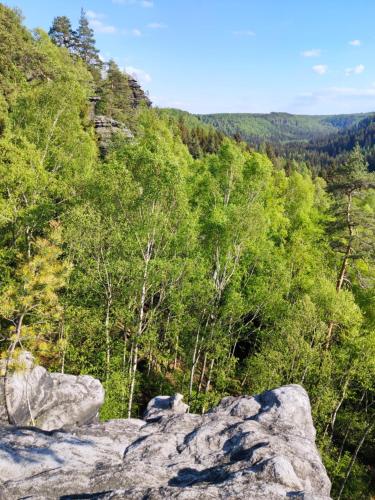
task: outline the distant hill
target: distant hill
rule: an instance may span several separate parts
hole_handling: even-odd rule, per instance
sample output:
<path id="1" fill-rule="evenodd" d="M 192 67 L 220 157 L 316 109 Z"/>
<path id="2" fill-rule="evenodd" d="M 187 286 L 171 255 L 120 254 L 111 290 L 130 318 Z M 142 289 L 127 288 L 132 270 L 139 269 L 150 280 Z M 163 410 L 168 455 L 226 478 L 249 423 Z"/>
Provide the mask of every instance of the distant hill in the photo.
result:
<path id="1" fill-rule="evenodd" d="M 319 137 L 306 143 L 299 142 L 290 143 L 286 143 L 279 146 L 275 145 L 275 151 L 281 156 L 304 160 L 314 167 L 326 167 L 338 162 L 344 161 L 347 154 L 358 144 L 362 149 L 368 162 L 370 171 L 375 171 L 375 113 L 367 116 L 357 123 L 352 124 L 351 126 L 338 131 L 325 137 Z"/>
<path id="2" fill-rule="evenodd" d="M 168 119 L 172 127 L 176 128 L 183 142 L 188 148 L 190 153 L 194 158 L 198 158 L 206 154 L 217 152 L 225 136 L 222 132 L 209 123 L 204 123 L 199 117 L 182 110 L 171 108 L 166 108 L 158 110 L 160 114 L 164 119 Z"/>
<path id="3" fill-rule="evenodd" d="M 345 129 L 352 127 L 371 115 L 370 113 L 343 115 L 296 115 L 285 113 L 253 114 L 245 113 L 227 114 L 222 114 L 196 115 L 202 122 L 213 126 L 218 130 L 228 135 L 238 137 L 252 145 L 256 145 L 263 142 L 280 143 L 284 143 L 296 141 L 307 141 L 314 140 L 329 136 Z"/>
<path id="4" fill-rule="evenodd" d="M 253 148 L 258 149 L 263 144 L 267 144 L 266 151 L 272 156 L 280 157 L 291 160 L 305 161 L 317 172 L 345 159 L 346 154 L 351 151 L 356 143 L 361 146 L 365 154 L 371 170 L 375 170 L 375 113 L 365 113 L 334 115 L 294 115 L 286 113 L 253 114 L 246 113 L 232 114 L 226 114 L 194 115 L 178 109 L 160 109 L 161 114 L 179 124 L 181 135 L 193 156 L 199 157 L 201 153 L 213 152 L 221 142 L 222 137 L 215 137 L 214 131 L 220 134 L 224 134 L 246 142 Z"/>

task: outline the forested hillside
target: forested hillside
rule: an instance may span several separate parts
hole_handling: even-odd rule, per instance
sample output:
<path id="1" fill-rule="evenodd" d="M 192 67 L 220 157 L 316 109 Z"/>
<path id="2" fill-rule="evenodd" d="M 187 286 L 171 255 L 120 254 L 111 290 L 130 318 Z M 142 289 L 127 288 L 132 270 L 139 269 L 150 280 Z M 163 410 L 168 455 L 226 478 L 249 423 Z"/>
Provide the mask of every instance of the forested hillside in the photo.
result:
<path id="1" fill-rule="evenodd" d="M 91 29 L 83 11 L 78 30 L 73 30 L 68 19 L 56 18 L 49 36 L 40 30 L 31 33 L 23 27 L 19 14 L 0 3 L 0 316 L 2 357 L 6 359 L 27 348 L 46 368 L 74 374 L 90 374 L 103 381 L 107 397 L 101 415 L 103 419 L 141 415 L 147 401 L 156 394 L 182 392 L 194 413 L 206 410 L 226 395 L 254 394 L 283 384 L 300 383 L 309 392 L 320 450 L 333 484 L 334 499 L 370 498 L 375 492 L 375 182 L 358 147 L 332 171 L 328 184 L 297 160 L 286 165 L 193 121 L 149 108 L 149 100 L 133 92 L 134 85 L 113 61 L 102 65 Z M 90 102 L 97 96 L 96 113 L 125 123 L 133 137 L 114 132 L 105 154 L 100 154 Z M 335 126 L 319 123 L 318 128 Z"/>
<path id="2" fill-rule="evenodd" d="M 329 175 L 329 170 L 339 163 L 345 161 L 355 145 L 359 143 L 371 171 L 375 171 L 374 124 L 374 113 L 369 113 L 345 115 L 329 115 L 325 116 L 313 115 L 292 115 L 285 113 L 271 113 L 262 115 L 252 114 L 233 114 L 197 115 L 201 122 L 213 126 L 216 130 L 224 133 L 239 141 L 245 141 L 251 148 L 265 152 L 273 158 L 277 157 L 282 164 L 284 160 L 290 161 L 306 162 L 314 172 L 324 176 Z"/>
<path id="3" fill-rule="evenodd" d="M 326 168 L 344 161 L 356 144 L 360 146 L 369 165 L 369 170 L 375 171 L 375 115 L 371 115 L 341 132 L 319 140 L 310 141 L 307 145 L 302 145 L 299 149 L 296 144 L 288 150 L 287 146 L 282 154 L 303 158 L 313 167 L 317 168 L 321 167 Z"/>
<path id="4" fill-rule="evenodd" d="M 224 139 L 225 135 L 224 133 L 217 130 L 211 125 L 204 123 L 195 116 L 187 112 L 171 108 L 164 108 L 159 110 L 160 115 L 167 120 L 170 127 L 175 128 L 180 136 L 183 143 L 187 146 L 190 153 L 194 158 L 199 158 L 208 153 L 217 153 Z"/>
<path id="5" fill-rule="evenodd" d="M 285 143 L 293 141 L 307 141 L 325 137 L 348 128 L 359 123 L 363 119 L 367 117 L 367 114 L 338 115 L 294 115 L 287 113 L 274 113 L 265 114 L 237 113 L 233 114 L 229 113 L 206 115 L 196 115 L 205 123 L 214 126 L 217 130 L 221 131 L 230 136 L 236 136 L 254 146 L 266 142 L 274 143 L 276 142 Z"/>

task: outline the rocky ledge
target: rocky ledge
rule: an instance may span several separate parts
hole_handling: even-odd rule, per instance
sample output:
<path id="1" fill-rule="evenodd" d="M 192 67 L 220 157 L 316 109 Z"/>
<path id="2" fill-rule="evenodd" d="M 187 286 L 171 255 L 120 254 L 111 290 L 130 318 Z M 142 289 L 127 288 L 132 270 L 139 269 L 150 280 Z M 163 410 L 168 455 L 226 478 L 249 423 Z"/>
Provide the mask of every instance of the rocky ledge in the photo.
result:
<path id="1" fill-rule="evenodd" d="M 96 115 L 94 119 L 94 127 L 98 138 L 99 146 L 102 155 L 106 154 L 113 138 L 115 135 L 119 135 L 125 138 L 130 139 L 134 138 L 132 132 L 122 123 L 109 117 L 102 115 Z"/>
<path id="2" fill-rule="evenodd" d="M 52 421 L 46 424 L 48 431 L 35 427 L 2 425 L 0 429 L 0 498 L 8 500 L 24 498 L 37 500 L 48 499 L 171 499 L 273 499 L 292 498 L 310 500 L 329 500 L 330 483 L 315 444 L 315 431 L 312 420 L 309 399 L 304 389 L 297 385 L 289 385 L 255 396 L 227 397 L 214 409 L 203 415 L 190 414 L 180 395 L 155 397 L 149 404 L 144 419 L 113 420 L 102 423 L 94 422 L 52 430 Z M 69 386 L 65 384 L 62 415 L 68 413 L 66 404 L 74 400 L 80 408 L 83 392 L 80 397 L 67 396 Z M 91 400 L 100 400 L 102 389 L 91 380 Z M 77 389 L 78 378 L 72 377 L 71 393 Z M 22 376 L 18 374 L 18 382 L 14 386 L 23 391 Z M 58 390 L 54 384 L 44 392 Z M 30 384 L 32 371 L 29 367 L 27 376 Z M 55 414 L 59 398 L 55 399 Z M 87 417 L 92 418 L 93 409 Z"/>

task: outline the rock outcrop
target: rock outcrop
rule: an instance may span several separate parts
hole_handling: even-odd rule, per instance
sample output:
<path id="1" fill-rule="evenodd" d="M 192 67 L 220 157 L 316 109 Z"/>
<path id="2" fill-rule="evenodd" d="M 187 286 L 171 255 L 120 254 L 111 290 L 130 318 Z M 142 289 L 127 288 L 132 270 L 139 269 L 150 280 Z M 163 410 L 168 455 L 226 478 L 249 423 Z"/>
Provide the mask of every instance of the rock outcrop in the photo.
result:
<path id="1" fill-rule="evenodd" d="M 134 77 L 128 74 L 128 81 L 132 94 L 132 107 L 134 108 L 138 107 L 143 102 L 146 106 L 150 107 L 152 103 L 137 81 Z"/>
<path id="2" fill-rule="evenodd" d="M 67 375 L 59 373 L 49 373 L 43 367 L 36 365 L 30 353 L 24 352 L 17 360 L 17 367 L 12 367 L 7 377 L 0 377 L 0 425 L 14 424 L 18 426 L 24 426 L 33 425 L 43 430 L 66 429 L 89 423 L 97 420 L 98 412 L 104 401 L 104 391 L 100 382 L 92 377 Z M 5 372 L 5 362 L 1 370 Z"/>
<path id="3" fill-rule="evenodd" d="M 105 155 L 107 151 L 114 136 L 118 134 L 126 138 L 131 139 L 134 137 L 131 131 L 122 123 L 109 117 L 102 115 L 96 115 L 94 119 L 94 126 L 96 133 L 98 137 L 99 147 L 102 155 Z"/>
<path id="4" fill-rule="evenodd" d="M 171 397 L 169 396 L 158 396 L 154 398 L 148 403 L 146 411 L 144 415 L 144 420 L 149 420 L 157 417 L 170 415 L 177 414 L 184 414 L 188 412 L 189 406 L 183 402 L 183 395 L 178 393 Z"/>
<path id="5" fill-rule="evenodd" d="M 330 492 L 330 483 L 315 445 L 315 435 L 308 396 L 301 386 L 290 385 L 252 397 L 227 397 L 214 409 L 203 415 L 189 414 L 181 396 L 155 398 L 149 403 L 145 419 L 114 420 L 103 423 L 91 423 L 66 431 L 45 431 L 35 428 L 9 426 L 0 428 L 0 497 L 9 500 L 26 497 L 33 500 L 86 498 L 107 499 L 259 499 L 273 500 L 285 498 L 312 500 L 328 500 Z M 77 386 L 73 383 L 70 390 L 72 398 Z"/>

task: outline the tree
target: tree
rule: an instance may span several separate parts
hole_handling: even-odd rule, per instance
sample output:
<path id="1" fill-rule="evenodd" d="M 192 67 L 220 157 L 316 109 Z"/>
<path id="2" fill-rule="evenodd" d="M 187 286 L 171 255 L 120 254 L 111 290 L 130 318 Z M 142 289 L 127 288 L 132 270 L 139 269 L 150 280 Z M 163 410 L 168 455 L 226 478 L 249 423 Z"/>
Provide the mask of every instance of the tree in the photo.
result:
<path id="1" fill-rule="evenodd" d="M 375 220 L 373 214 L 368 212 L 361 207 L 361 200 L 368 189 L 375 186 L 375 175 L 368 173 L 368 166 L 359 145 L 355 146 L 347 161 L 337 167 L 334 173 L 332 182 L 330 187 L 335 197 L 335 218 L 332 228 L 332 244 L 337 253 L 342 254 L 336 281 L 336 290 L 339 294 L 346 283 L 350 283 L 349 270 L 351 263 L 365 260 L 369 257 L 374 259 L 375 255 L 373 242 L 375 235 Z M 328 328 L 326 344 L 326 349 L 330 347 L 336 321 L 331 320 Z"/>
<path id="2" fill-rule="evenodd" d="M 50 37 L 55 44 L 60 47 L 64 47 L 74 52 L 76 39 L 76 35 L 72 29 L 71 23 L 68 17 L 64 16 L 59 16 L 54 18 L 53 23 L 48 33 Z"/>
<path id="3" fill-rule="evenodd" d="M 81 8 L 81 15 L 79 20 L 79 24 L 76 36 L 76 44 L 78 56 L 87 64 L 94 75 L 99 78 L 98 73 L 101 67 L 101 61 L 99 57 L 99 50 L 96 48 L 95 43 L 94 31 L 90 26 L 89 21 L 84 10 Z"/>
<path id="4" fill-rule="evenodd" d="M 59 299 L 58 292 L 65 284 L 69 271 L 69 263 L 60 260 L 61 252 L 59 245 L 61 241 L 61 233 L 60 226 L 56 221 L 52 221 L 49 239 L 37 238 L 32 245 L 32 255 L 28 258 L 19 257 L 16 268 L 11 278 L 2 290 L 0 302 L 0 320 L 5 324 L 7 355 L 4 383 L 5 401 L 7 405 L 7 379 L 10 366 L 14 359 L 16 348 L 26 349 L 37 355 L 42 360 L 47 360 L 56 356 L 57 325 L 61 317 L 62 311 Z M 8 410 L 9 423 L 17 423 L 11 421 L 11 416 Z"/>
<path id="5" fill-rule="evenodd" d="M 132 105 L 133 96 L 129 84 L 128 77 L 118 66 L 113 60 L 109 60 L 107 70 L 105 76 L 100 85 L 98 94 L 100 95 L 101 99 L 98 104 L 97 107 L 98 114 L 103 114 L 125 123 L 129 125 L 133 123 L 134 111 Z"/>
<path id="6" fill-rule="evenodd" d="M 17 346 L 22 346 L 46 356 L 53 353 L 52 341 L 53 325 L 60 319 L 61 309 L 57 292 L 65 285 L 70 268 L 69 264 L 60 259 L 61 253 L 59 246 L 61 242 L 61 229 L 58 222 L 52 220 L 49 238 L 37 238 L 32 243 L 32 255 L 28 258 L 19 257 L 15 271 L 11 279 L 3 289 L 0 305 L 0 316 L 8 325 L 9 336 L 8 340 L 9 350 L 11 355 Z"/>

